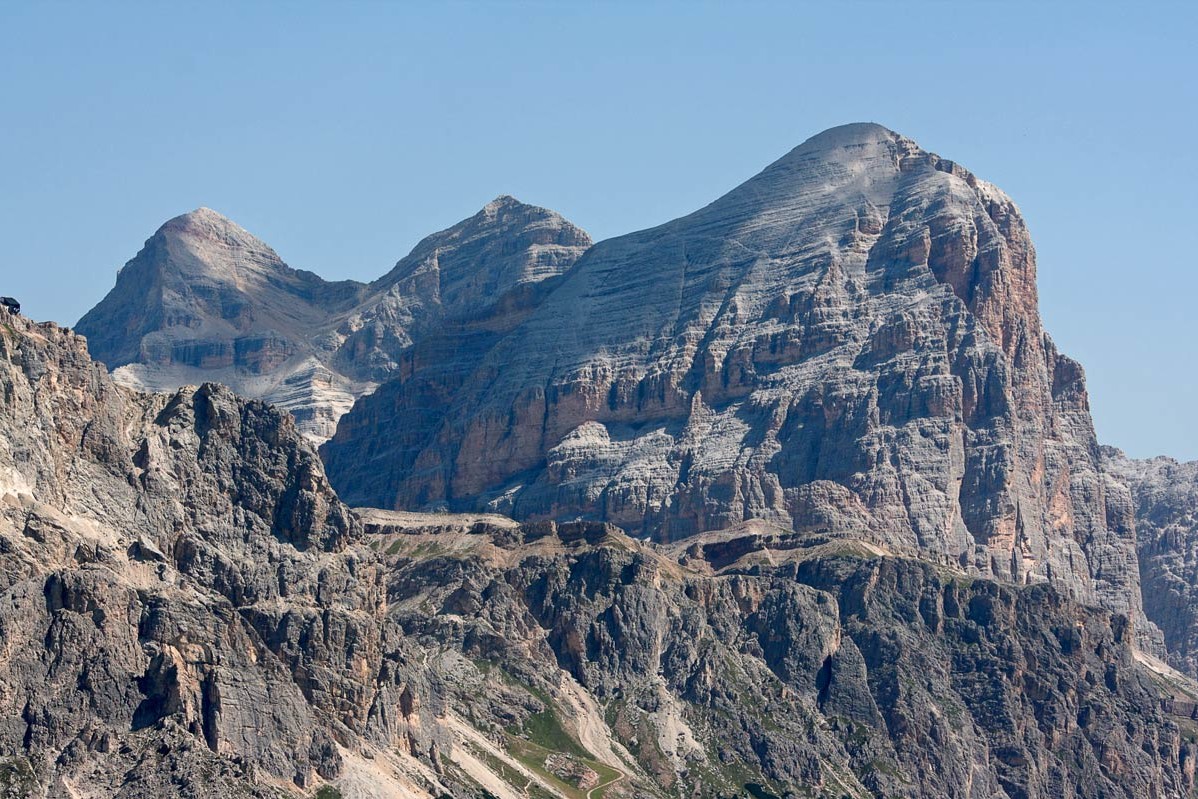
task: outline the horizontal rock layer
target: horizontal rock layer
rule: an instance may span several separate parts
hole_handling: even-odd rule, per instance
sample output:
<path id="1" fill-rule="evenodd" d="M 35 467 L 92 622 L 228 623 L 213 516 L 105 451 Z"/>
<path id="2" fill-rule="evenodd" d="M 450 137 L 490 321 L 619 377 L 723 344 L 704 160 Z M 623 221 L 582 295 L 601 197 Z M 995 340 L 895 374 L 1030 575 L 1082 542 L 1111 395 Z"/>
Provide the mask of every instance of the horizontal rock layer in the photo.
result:
<path id="1" fill-rule="evenodd" d="M 658 227 L 594 245 L 523 322 L 487 345 L 485 358 L 454 358 L 457 349 L 475 354 L 475 330 L 447 331 L 435 351 L 356 404 L 322 452 L 333 484 L 350 503 L 394 508 L 500 512 L 522 519 L 595 519 L 667 542 L 758 517 L 794 530 L 852 535 L 974 573 L 1022 582 L 1052 580 L 1076 597 L 1136 616 L 1139 600 L 1131 519 L 1122 504 L 1107 502 L 1081 367 L 1057 351 L 1042 328 L 1037 307 L 1034 249 L 1017 208 L 1001 191 L 960 167 L 877 125 L 849 125 L 816 136 L 705 209 Z"/>

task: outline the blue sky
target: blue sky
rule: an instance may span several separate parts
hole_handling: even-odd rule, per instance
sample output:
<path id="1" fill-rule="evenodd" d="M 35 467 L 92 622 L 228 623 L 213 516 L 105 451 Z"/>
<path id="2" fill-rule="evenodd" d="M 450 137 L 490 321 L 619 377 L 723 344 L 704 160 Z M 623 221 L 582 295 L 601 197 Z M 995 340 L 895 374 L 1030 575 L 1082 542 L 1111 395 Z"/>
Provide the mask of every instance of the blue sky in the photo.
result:
<path id="1" fill-rule="evenodd" d="M 1198 458 L 1198 373 L 1192 353 L 1198 288 L 1194 241 L 1198 163 L 1198 15 L 1191 4 L 960 2 L 488 4 L 23 4 L 0 2 L 0 293 L 18 295 L 32 316 L 72 323 L 110 288 L 116 271 L 167 218 L 204 204 L 225 213 L 272 245 L 291 264 L 333 278 L 381 275 L 422 237 L 469 215 L 501 192 L 558 210 L 600 239 L 647 227 L 702 206 L 811 135 L 832 125 L 869 119 L 887 125 L 1003 187 L 1022 207 L 1038 247 L 1043 315 L 1060 348 L 1085 364 L 1100 438 L 1136 454 Z"/>

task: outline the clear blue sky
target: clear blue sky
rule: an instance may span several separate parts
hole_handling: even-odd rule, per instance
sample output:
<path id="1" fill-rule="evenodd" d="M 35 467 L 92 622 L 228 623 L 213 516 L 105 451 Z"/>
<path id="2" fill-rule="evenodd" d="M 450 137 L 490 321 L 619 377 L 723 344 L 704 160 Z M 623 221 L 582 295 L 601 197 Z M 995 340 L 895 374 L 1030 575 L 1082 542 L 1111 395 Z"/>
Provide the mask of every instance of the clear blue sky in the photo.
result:
<path id="1" fill-rule="evenodd" d="M 1192 4 L 889 2 L 782 4 L 380 4 L 20 4 L 0 2 L 0 293 L 17 295 L 33 317 L 72 323 L 108 290 L 117 271 L 165 219 L 204 204 L 225 213 L 271 244 L 292 265 L 332 277 L 378 277 L 424 235 L 454 223 L 502 192 L 558 210 L 600 239 L 654 225 L 705 204 L 812 134 L 845 121 L 876 120 L 1005 188 L 1023 208 L 1039 251 L 1041 298 L 1048 327 L 1062 349 L 1085 363 L 1100 437 L 1133 453 L 1198 458 L 1198 369 L 1192 352 L 1198 287 L 1194 240 L 1198 175 L 1198 17 Z"/>

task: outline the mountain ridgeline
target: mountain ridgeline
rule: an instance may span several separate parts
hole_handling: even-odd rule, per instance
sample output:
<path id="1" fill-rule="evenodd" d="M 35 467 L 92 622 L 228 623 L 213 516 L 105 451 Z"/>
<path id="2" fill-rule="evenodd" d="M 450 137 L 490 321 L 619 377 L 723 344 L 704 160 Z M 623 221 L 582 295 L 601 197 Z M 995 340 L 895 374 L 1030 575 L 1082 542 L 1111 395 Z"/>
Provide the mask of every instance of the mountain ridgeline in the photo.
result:
<path id="1" fill-rule="evenodd" d="M 77 323 L 93 352 L 125 385 L 150 390 L 172 390 L 182 385 L 219 380 L 246 396 L 265 399 L 292 412 L 302 431 L 318 442 L 330 437 L 338 419 L 356 399 L 402 369 L 404 354 L 416 340 L 443 323 L 486 325 L 502 330 L 535 304 L 547 284 L 562 273 L 592 243 L 585 233 L 559 216 L 503 196 L 485 206 L 478 214 L 424 240 L 388 273 L 370 284 L 324 281 L 315 274 L 290 268 L 264 243 L 213 210 L 202 208 L 166 222 L 118 275 L 115 288 Z"/>
<path id="2" fill-rule="evenodd" d="M 1017 206 L 996 187 L 880 125 L 855 123 L 818 134 L 705 208 L 658 227 L 597 243 L 558 214 L 502 196 L 456 226 L 430 236 L 374 283 L 332 282 L 288 266 L 265 243 L 206 208 L 169 220 L 119 273 L 115 287 L 72 331 L 0 308 L 0 797 L 418 797 L 464 799 L 1103 798 L 1194 797 L 1198 743 L 1198 469 L 1166 459 L 1134 461 L 1096 442 L 1081 366 L 1058 352 L 1039 320 L 1034 249 Z"/>

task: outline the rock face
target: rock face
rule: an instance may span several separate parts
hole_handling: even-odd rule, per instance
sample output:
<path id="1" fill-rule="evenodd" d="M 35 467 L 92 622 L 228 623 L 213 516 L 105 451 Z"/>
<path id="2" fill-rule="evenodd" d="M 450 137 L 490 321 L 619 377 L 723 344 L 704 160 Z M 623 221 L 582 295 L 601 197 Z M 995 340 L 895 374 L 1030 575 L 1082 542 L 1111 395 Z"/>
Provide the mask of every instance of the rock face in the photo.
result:
<path id="1" fill-rule="evenodd" d="M 665 225 L 596 244 L 523 322 L 488 346 L 486 355 L 448 368 L 427 358 L 354 407 L 323 451 L 333 484 L 352 504 L 496 512 L 522 519 L 596 519 L 668 542 L 756 517 L 798 531 L 835 531 L 966 570 L 1021 582 L 1051 579 L 1077 597 L 1136 615 L 1139 596 L 1129 509 L 1107 503 L 1081 367 L 1058 353 L 1039 322 L 1033 247 L 1016 206 L 997 188 L 881 126 L 860 123 L 815 136 L 712 205 Z"/>
<path id="2" fill-rule="evenodd" d="M 1172 666 L 1192 677 L 1198 676 L 1198 462 L 1180 463 L 1166 456 L 1145 460 L 1130 459 L 1117 449 L 1103 448 L 1105 469 L 1118 481 L 1128 488 L 1134 511 L 1144 613 L 1163 633 L 1165 658 Z"/>
<path id="3" fill-rule="evenodd" d="M 1072 604 L 1049 585 L 1018 587 L 952 576 L 927 563 L 876 555 L 866 547 L 753 531 L 697 536 L 692 544 L 664 550 L 634 543 L 604 524 L 543 524 L 523 527 L 523 548 L 540 547 L 513 560 L 515 541 L 498 536 L 432 559 L 399 557 L 393 585 L 404 608 L 441 607 L 445 616 L 401 611 L 396 618 L 410 637 L 447 644 L 503 673 L 510 684 L 536 687 L 560 713 L 570 693 L 540 683 L 546 663 L 555 663 L 603 709 L 613 736 L 631 755 L 618 767 L 653 781 L 634 795 L 980 797 L 1184 796 L 1191 790 L 1193 746 L 1177 736 L 1161 710 L 1154 676 L 1132 657 L 1128 619 Z M 454 680 L 455 703 L 481 693 L 478 677 Z M 402 550 L 406 555 L 429 545 L 420 538 Z"/>
<path id="4" fill-rule="evenodd" d="M 312 273 L 288 268 L 268 246 L 220 214 L 204 208 L 168 221 L 119 273 L 115 288 L 77 324 L 95 353 L 124 384 L 147 390 L 172 390 L 184 385 L 218 380 L 246 396 L 263 398 L 292 412 L 303 431 L 318 441 L 331 436 L 338 418 L 360 397 L 398 369 L 405 350 L 444 321 L 495 312 L 495 305 L 506 304 L 506 313 L 518 314 L 542 296 L 535 287 L 562 273 L 590 244 L 586 234 L 554 213 L 503 196 L 466 221 L 426 239 L 388 274 L 369 285 L 350 281 L 328 283 Z"/>
<path id="5" fill-rule="evenodd" d="M 88 356 L 83 338 L 51 324 L 36 325 L 0 310 L 0 796 L 255 797 L 309 796 L 327 783 L 343 797 L 557 797 L 759 797 L 1181 797 L 1191 795 L 1196 749 L 1162 707 L 1175 707 L 1163 677 L 1136 658 L 1128 616 L 1078 604 L 1050 585 L 1000 584 L 888 552 L 870 541 L 801 534 L 759 522 L 665 546 L 633 540 L 612 525 L 349 511 L 330 489 L 318 458 L 287 414 L 212 384 L 151 396 L 119 386 Z"/>
<path id="6" fill-rule="evenodd" d="M 371 700 L 400 696 L 382 673 L 393 674 L 398 645 L 379 621 L 384 578 L 356 546 L 362 527 L 328 487 L 320 462 L 285 414 L 211 384 L 154 397 L 125 390 L 89 359 L 82 337 L 55 327 L 9 317 L 0 334 L 0 590 L 5 598 L 0 616 L 0 751 L 52 795 L 189 796 L 278 795 L 259 774 L 302 787 L 338 774 L 343 767 L 338 745 L 366 732 Z"/>

